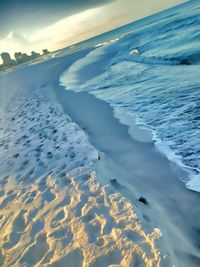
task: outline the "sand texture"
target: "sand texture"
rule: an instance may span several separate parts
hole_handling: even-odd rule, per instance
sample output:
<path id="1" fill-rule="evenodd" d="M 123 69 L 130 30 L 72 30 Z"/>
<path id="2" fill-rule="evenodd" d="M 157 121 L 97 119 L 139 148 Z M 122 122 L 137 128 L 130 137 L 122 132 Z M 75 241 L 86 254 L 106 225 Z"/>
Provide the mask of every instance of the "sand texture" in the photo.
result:
<path id="1" fill-rule="evenodd" d="M 1 193 L 0 231 L 1 261 L 1 266 L 150 266 L 159 266 L 160 259 L 159 252 L 156 248 L 155 242 L 160 235 L 160 230 L 155 228 L 152 233 L 146 233 L 139 222 L 131 204 L 127 201 L 118 193 L 110 193 L 108 187 L 101 187 L 95 178 L 95 173 L 82 173 L 83 170 L 78 169 L 69 174 L 62 174 L 55 176 L 41 177 L 32 185 L 25 189 L 16 188 L 13 177 L 4 178 L 5 185 L 4 189 Z"/>
<path id="2" fill-rule="evenodd" d="M 160 266 L 160 254 L 155 243 L 161 234 L 159 229 L 153 227 L 146 229 L 137 218 L 133 205 L 119 193 L 109 186 L 100 183 L 100 177 L 96 177 L 95 166 L 99 153 L 88 141 L 88 137 L 84 132 L 63 110 L 52 91 L 51 85 L 46 81 L 50 78 L 41 71 L 35 72 L 35 76 L 31 75 L 38 66 L 34 65 L 31 70 L 24 68 L 1 76 L 0 120 L 0 159 L 1 163 L 0 172 L 0 266 L 62 266 L 66 267 L 93 266 Z"/>

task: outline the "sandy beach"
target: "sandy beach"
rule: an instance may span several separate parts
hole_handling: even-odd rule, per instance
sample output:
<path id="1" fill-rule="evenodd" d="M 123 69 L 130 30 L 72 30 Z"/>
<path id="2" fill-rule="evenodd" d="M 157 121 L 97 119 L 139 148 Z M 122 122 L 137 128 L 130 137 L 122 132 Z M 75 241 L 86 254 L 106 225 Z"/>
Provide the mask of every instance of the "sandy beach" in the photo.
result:
<path id="1" fill-rule="evenodd" d="M 74 267 L 111 266 L 183 267 L 198 267 L 200 263 L 199 247 L 200 243 L 198 215 L 200 211 L 198 193 L 187 190 L 177 176 L 182 171 L 157 150 L 153 142 L 143 142 L 132 138 L 127 127 L 114 117 L 112 108 L 105 102 L 86 92 L 76 92 L 68 90 L 59 84 L 60 75 L 76 61 L 85 56 L 91 49 L 32 65 L 20 67 L 15 70 L 0 73 L 0 177 L 0 265 L 5 267 L 10 266 L 70 266 Z M 94 64 L 98 66 L 98 61 L 91 64 L 77 74 L 81 83 L 90 79 Z M 98 67 L 93 75 L 99 75 L 102 67 L 101 62 Z"/>

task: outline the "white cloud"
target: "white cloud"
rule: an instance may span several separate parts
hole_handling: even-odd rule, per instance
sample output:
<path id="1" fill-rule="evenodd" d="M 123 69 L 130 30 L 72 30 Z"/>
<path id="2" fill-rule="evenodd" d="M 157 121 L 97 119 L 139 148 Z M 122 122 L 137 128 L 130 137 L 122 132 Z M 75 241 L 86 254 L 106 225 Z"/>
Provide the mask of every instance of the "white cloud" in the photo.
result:
<path id="1" fill-rule="evenodd" d="M 186 1 L 187 0 L 168 0 L 164 1 L 158 0 L 117 0 L 98 8 L 88 10 L 61 20 L 54 24 L 39 31 L 31 37 L 31 41 L 38 41 L 43 39 L 48 46 L 47 41 L 52 44 L 52 49 L 56 49 L 61 48 L 88 38 L 102 33 L 111 30 L 120 26 L 150 15 L 159 11 L 173 6 Z"/>
<path id="2" fill-rule="evenodd" d="M 25 44 L 25 38 L 22 36 L 18 34 L 11 32 L 4 38 L 5 39 L 0 40 L 0 50 L 3 51 L 7 51 L 12 52 L 22 48 Z"/>
<path id="3" fill-rule="evenodd" d="M 50 41 L 59 41 L 65 39 L 68 37 L 70 38 L 74 36 L 79 32 L 82 32 L 91 27 L 91 22 L 94 22 L 101 14 L 102 8 L 97 8 L 95 9 L 89 9 L 80 13 L 70 16 L 59 21 L 34 33 L 29 39 L 31 42 Z"/>

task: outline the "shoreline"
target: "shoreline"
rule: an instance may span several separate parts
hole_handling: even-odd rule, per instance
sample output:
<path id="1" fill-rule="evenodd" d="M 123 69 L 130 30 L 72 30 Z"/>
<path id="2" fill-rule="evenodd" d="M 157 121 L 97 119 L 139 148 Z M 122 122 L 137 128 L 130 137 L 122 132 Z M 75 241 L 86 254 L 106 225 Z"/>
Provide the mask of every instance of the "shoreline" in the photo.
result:
<path id="1" fill-rule="evenodd" d="M 175 151 L 164 141 L 160 139 L 158 133 L 139 118 L 129 111 L 126 113 L 127 111 L 122 112 L 115 102 L 112 102 L 112 96 L 110 100 L 105 98 L 103 91 L 107 89 L 107 84 L 101 91 L 101 85 L 96 94 L 96 89 L 97 88 L 93 89 L 93 85 L 98 88 L 95 84 L 100 79 L 102 73 L 106 74 L 107 67 L 112 68 L 113 63 L 112 60 L 117 54 L 117 50 L 115 44 L 114 45 L 104 46 L 95 49 L 90 52 L 80 59 L 74 63 L 66 70 L 62 74 L 60 78 L 60 84 L 68 88 L 73 91 L 82 92 L 87 91 L 93 95 L 97 98 L 104 101 L 110 105 L 113 109 L 115 117 L 123 124 L 129 127 L 129 132 L 133 139 L 144 142 L 150 142 L 154 143 L 158 151 L 162 154 L 171 162 L 181 170 L 181 174 L 179 176 L 180 180 L 184 182 L 187 189 L 194 191 L 199 193 L 199 190 L 195 182 L 198 178 L 199 170 L 186 165 L 185 164 L 182 157 L 177 155 Z M 95 82 L 96 78 L 98 80 Z M 114 90 L 112 93 L 114 94 Z"/>
<path id="2" fill-rule="evenodd" d="M 74 92 L 70 90 L 66 90 L 63 86 L 60 86 L 56 92 L 58 98 L 67 114 L 87 133 L 90 143 L 102 153 L 101 159 L 97 166 L 101 174 L 107 172 L 108 176 L 117 181 L 117 190 L 123 192 L 124 189 L 129 192 L 129 197 L 134 205 L 140 196 L 146 197 L 150 204 L 150 206 L 154 212 L 160 214 L 155 220 L 164 232 L 168 239 L 174 253 L 173 258 L 176 258 L 178 266 L 197 266 L 195 262 L 199 262 L 198 244 L 199 243 L 198 228 L 199 226 L 196 218 L 200 212 L 200 208 L 196 207 L 199 200 L 199 194 L 195 192 L 189 191 L 179 179 L 177 173 L 182 171 L 177 167 L 173 168 L 173 164 L 155 148 L 155 144 L 140 142 L 132 138 L 128 132 L 128 127 L 122 124 L 114 117 L 112 108 L 105 102 L 86 92 Z M 178 243 L 182 243 L 182 249 L 177 248 Z M 162 222 L 166 217 L 170 220 L 167 222 Z M 195 207 L 192 211 L 191 207 Z M 79 74 L 81 76 L 81 69 Z"/>
<path id="3" fill-rule="evenodd" d="M 114 188 L 105 184 L 100 172 L 96 174 L 98 158 L 97 150 L 89 143 L 87 134 L 64 112 L 63 107 L 57 99 L 56 93 L 59 86 L 57 82 L 60 74 L 64 69 L 90 50 L 87 50 L 65 57 L 18 69 L 0 77 L 1 81 L 0 100 L 5 105 L 0 105 L 0 130 L 1 137 L 0 148 L 2 153 L 0 159 L 3 163 L 0 170 L 0 265 L 4 267 L 12 265 L 43 266 L 63 266 L 85 267 L 114 265 L 127 266 L 143 265 L 151 267 L 160 266 L 160 230 L 153 225 L 147 224 L 140 214 L 140 209 L 130 203 L 125 194 L 121 194 Z"/>
<path id="4" fill-rule="evenodd" d="M 195 204 L 200 197 L 193 192 L 188 192 L 170 169 L 169 173 L 170 162 L 157 151 L 152 143 L 145 143 L 134 140 L 128 133 L 128 127 L 122 124 L 114 117 L 112 108 L 106 103 L 87 93 L 77 93 L 65 90 L 63 86 L 59 85 L 59 78 L 62 72 L 68 68 L 76 61 L 91 51 L 91 48 L 68 56 L 53 59 L 38 64 L 21 68 L 1 77 L 2 87 L 6 96 L 7 88 L 11 88 L 8 104 L 18 93 L 36 91 L 41 96 L 46 93 L 47 99 L 51 99 L 55 105 L 59 104 L 63 114 L 69 116 L 86 134 L 91 145 L 99 151 L 100 160 L 95 160 L 91 168 L 96 171 L 96 182 L 100 181 L 100 185 L 93 184 L 94 175 L 81 175 L 81 170 L 75 170 L 71 173 L 72 177 L 67 177 L 63 166 L 68 165 L 69 158 L 60 158 L 58 153 L 48 154 L 47 169 L 44 173 L 39 172 L 39 178 L 34 176 L 34 172 L 27 162 L 21 162 L 27 174 L 24 178 L 24 183 L 30 185 L 29 191 L 24 193 L 23 180 L 19 184 L 22 188 L 16 186 L 20 177 L 16 171 L 14 181 L 7 175 L 0 179 L 1 184 L 5 189 L 5 196 L 0 195 L 3 204 L 6 208 L 3 216 L 11 216 L 6 205 L 12 206 L 13 220 L 8 221 L 2 236 L 3 248 L 13 249 L 21 263 L 30 261 L 47 266 L 57 266 L 54 264 L 64 264 L 64 259 L 68 262 L 75 260 L 83 260 L 82 251 L 77 249 L 78 242 L 73 241 L 75 251 L 69 253 L 69 244 L 67 243 L 63 259 L 59 254 L 54 258 L 50 259 L 52 251 L 47 249 L 58 242 L 61 247 L 64 242 L 69 242 L 71 233 L 67 231 L 67 238 L 61 240 L 63 225 L 71 230 L 78 241 L 82 233 L 77 230 L 84 230 L 84 238 L 80 245 L 88 256 L 90 248 L 94 256 L 100 257 L 100 263 L 105 266 L 105 260 L 113 259 L 113 263 L 120 264 L 118 235 L 126 239 L 130 237 L 133 242 L 135 237 L 129 234 L 135 234 L 134 229 L 126 228 L 125 233 L 121 229 L 128 223 L 134 226 L 134 221 L 127 221 L 135 216 L 130 209 L 129 203 L 130 201 L 143 228 L 148 234 L 142 233 L 146 240 L 144 246 L 153 243 L 152 252 L 155 257 L 147 266 L 160 266 L 153 263 L 159 262 L 159 250 L 164 257 L 161 267 L 177 266 L 186 267 L 198 267 L 199 256 L 194 243 L 199 242 L 197 229 L 192 232 L 194 217 L 185 216 L 190 212 L 191 206 L 195 207 L 198 217 L 198 208 Z M 109 254 L 105 258 L 100 252 L 96 256 L 94 246 L 90 244 L 88 251 L 88 240 L 97 240 L 98 246 L 102 247 L 102 235 L 104 238 L 104 221 L 101 216 L 107 220 L 105 229 L 107 241 L 111 239 L 115 242 L 118 249 L 114 250 L 117 258 Z M 19 110 L 19 121 L 25 126 L 23 119 L 28 120 L 32 124 L 32 120 L 38 112 L 38 100 L 36 95 L 34 99 L 29 99 L 26 106 L 28 111 L 35 100 L 35 114 L 31 111 L 30 118 L 25 114 L 21 114 L 21 106 Z M 119 216 L 114 217 L 115 224 L 110 212 L 113 208 L 120 216 L 126 212 L 128 217 L 123 217 L 123 223 L 119 223 Z M 155 233 L 151 231 L 155 228 L 160 228 L 163 235 L 157 242 Z M 12 231 L 13 225 L 20 228 L 16 241 Z M 18 237 L 22 236 L 20 251 L 16 251 L 18 247 L 11 248 L 18 241 Z M 96 224 L 102 227 L 92 227 L 88 220 L 83 225 L 85 219 L 91 220 L 91 215 Z M 166 179 L 170 176 L 169 184 L 163 184 L 159 176 L 163 174 Z M 36 252 L 41 249 L 38 260 L 30 254 L 31 249 Z M 40 110 L 41 123 L 46 119 L 44 110 Z M 147 199 L 147 206 L 137 200 L 142 196 Z M 89 210 L 86 205 L 91 206 L 91 202 L 86 200 L 88 196 L 92 197 L 94 204 Z M 30 228 L 38 234 L 29 237 L 27 232 Z M 108 193 L 102 191 L 104 184 L 110 184 Z M 26 228 L 23 233 L 23 223 L 17 218 L 24 218 Z M 73 210 L 72 223 L 68 223 L 69 214 Z M 63 125 L 50 138 L 54 139 L 58 132 L 62 131 Z M 6 238 L 11 241 L 5 243 L 3 237 L 7 230 Z M 111 200 L 121 193 L 122 201 L 117 196 L 116 201 Z M 124 203 L 121 208 L 114 209 L 119 203 Z M 14 158 L 19 161 L 21 156 L 14 154 Z M 51 107 L 49 117 L 54 121 Z M 14 206 L 13 202 L 15 194 L 18 200 Z M 23 240 L 28 243 L 23 251 Z M 62 139 L 61 146 L 69 142 Z M 133 251 L 134 247 L 127 247 L 127 251 Z M 0 261 L 2 264 L 2 253 L 0 248 Z M 92 235 L 99 231 L 100 237 Z M 11 170 L 10 177 L 14 171 L 13 164 Z M 72 131 L 70 137 L 77 136 Z M 177 193 L 181 203 L 177 203 Z M 24 133 L 17 129 L 20 136 Z M 159 164 L 164 170 L 158 170 Z M 27 202 L 23 203 L 23 198 L 27 198 Z M 86 234 L 85 229 L 89 231 L 88 238 Z M 148 249 L 144 248 L 144 252 L 149 253 Z M 97 190 L 99 198 L 95 198 Z M 72 194 L 70 203 L 69 192 Z M 72 227 L 75 221 L 76 229 Z M 102 195 L 106 196 L 102 202 Z M 87 258 L 92 262 L 94 258 Z M 71 161 L 73 168 L 73 160 L 74 154 Z M 182 248 L 177 245 L 181 242 Z M 47 133 L 41 128 L 43 134 Z M 25 137 L 21 136 L 23 143 Z M 73 175 L 79 177 L 73 179 Z M 16 205 L 20 202 L 20 208 Z M 3 220 L 0 216 L 0 224 Z M 156 249 L 154 245 L 154 241 L 156 241 Z M 12 127 L 12 116 L 10 122 Z M 99 209 L 95 206 L 97 202 Z M 110 227 L 113 230 L 109 233 Z M 26 100 L 22 97 L 22 102 Z M 46 138 L 42 137 L 42 142 Z M 52 161 L 54 163 L 52 171 Z M 22 189 L 22 199 L 20 193 Z M 32 218 L 29 223 L 28 218 Z M 7 258 L 13 262 L 15 260 Z M 31 148 L 28 142 L 27 146 Z M 108 195 L 110 200 L 108 204 Z"/>

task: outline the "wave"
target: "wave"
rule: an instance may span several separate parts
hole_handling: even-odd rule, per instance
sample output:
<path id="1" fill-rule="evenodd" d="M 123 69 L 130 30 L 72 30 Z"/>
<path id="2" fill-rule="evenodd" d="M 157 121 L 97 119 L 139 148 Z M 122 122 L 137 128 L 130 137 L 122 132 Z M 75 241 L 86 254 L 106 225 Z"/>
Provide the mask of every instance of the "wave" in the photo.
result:
<path id="1" fill-rule="evenodd" d="M 130 135 L 140 141 L 153 142 L 158 150 L 168 158 L 172 163 L 173 168 L 177 167 L 178 175 L 188 189 L 195 191 L 200 192 L 200 173 L 198 137 L 199 135 L 199 121 L 200 117 L 199 108 L 199 66 L 200 62 L 199 39 L 200 35 L 198 30 L 199 20 L 196 12 L 185 9 L 181 12 L 163 17 L 162 21 L 154 20 L 147 23 L 139 24 L 137 27 L 127 26 L 123 36 L 121 31 L 116 34 L 119 38 L 113 39 L 113 35 L 108 34 L 105 42 L 98 41 L 94 51 L 76 65 L 71 67 L 70 71 L 75 73 L 92 60 L 98 61 L 108 57 L 111 53 L 115 52 L 102 74 L 94 77 L 87 82 L 78 87 L 79 91 L 85 90 L 96 95 L 112 105 L 114 109 L 114 114 L 119 109 L 120 116 L 115 116 L 124 124 L 128 125 Z M 139 119 L 133 123 L 134 119 L 126 115 L 130 112 L 136 114 L 147 124 L 146 126 Z M 138 130 L 138 128 L 145 130 L 145 133 Z M 138 126 L 135 133 L 135 125 Z M 188 27 L 186 31 L 184 27 Z M 68 72 L 68 80 L 70 76 Z"/>
<path id="2" fill-rule="evenodd" d="M 165 141 L 160 138 L 159 137 L 157 131 L 145 123 L 142 119 L 137 116 L 134 115 L 130 112 L 127 113 L 123 112 L 118 108 L 114 106 L 113 105 L 114 111 L 114 113 L 115 117 L 119 119 L 121 123 L 127 125 L 129 128 L 129 133 L 132 137 L 134 139 L 144 142 L 150 142 L 149 137 L 153 141 L 158 151 L 165 156 L 168 160 L 181 168 L 181 170 L 184 170 L 185 174 L 184 176 L 184 173 L 180 175 L 179 175 L 182 181 L 185 182 L 187 188 L 193 191 L 200 192 L 200 170 L 197 168 L 193 168 L 185 164 L 182 156 L 177 154 L 176 153 L 171 147 L 173 143 L 173 141 Z M 134 124 L 140 129 L 145 132 L 141 135 L 148 135 L 148 138 L 145 137 L 146 140 L 140 140 L 136 138 L 135 133 L 136 129 L 134 125 Z"/>
<path id="3" fill-rule="evenodd" d="M 124 37 L 124 35 L 121 36 L 110 40 L 100 43 L 98 43 L 98 44 L 94 46 L 96 48 L 107 45 L 111 45 L 111 44 L 115 43 Z"/>
<path id="4" fill-rule="evenodd" d="M 186 19 L 185 17 L 177 19 L 172 21 L 167 24 L 166 25 L 162 30 L 166 31 L 170 31 L 174 30 L 174 31 L 176 30 L 177 32 L 177 30 L 185 28 L 190 26 L 195 25 L 199 26 L 200 22 L 199 18 L 199 14 L 194 15 L 194 13 L 192 16 L 188 16 Z"/>
<path id="5" fill-rule="evenodd" d="M 91 64 L 98 61 L 106 52 L 109 48 L 110 47 L 106 48 L 100 46 L 94 50 L 93 50 L 90 52 L 84 57 L 80 59 L 74 63 L 61 75 L 60 79 L 60 83 L 62 86 L 66 86 L 64 85 L 67 84 L 73 88 L 77 87 L 78 81 L 79 81 L 77 73 L 87 65 Z"/>
<path id="6" fill-rule="evenodd" d="M 171 145 L 170 142 L 164 141 L 159 138 L 156 131 L 153 131 L 153 140 L 158 151 L 166 156 L 168 160 L 174 163 L 182 169 L 187 173 L 188 177 L 180 175 L 181 180 L 184 182 L 185 182 L 187 188 L 193 191 L 200 192 L 200 182 L 199 184 L 200 178 L 200 170 L 197 168 L 193 168 L 189 166 L 184 164 L 182 156 L 176 154 L 175 151 L 172 150 L 170 146 Z"/>
<path id="7" fill-rule="evenodd" d="M 151 57 L 146 57 L 142 55 L 138 49 L 135 49 L 131 51 L 129 55 L 130 57 L 126 59 L 133 61 L 137 63 L 150 64 L 176 65 L 196 65 L 200 64 L 200 52 L 192 53 L 191 54 L 187 56 L 167 58 L 153 56 Z"/>

